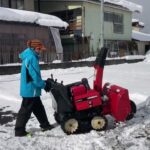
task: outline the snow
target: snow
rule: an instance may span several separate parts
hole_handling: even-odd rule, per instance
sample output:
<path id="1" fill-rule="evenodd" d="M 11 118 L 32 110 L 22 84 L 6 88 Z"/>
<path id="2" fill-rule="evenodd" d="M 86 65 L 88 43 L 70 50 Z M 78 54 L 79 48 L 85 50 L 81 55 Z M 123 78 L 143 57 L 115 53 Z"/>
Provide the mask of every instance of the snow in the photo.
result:
<path id="1" fill-rule="evenodd" d="M 113 123 L 113 119 L 108 115 L 108 127 L 106 131 L 98 132 L 93 130 L 88 133 L 75 135 L 66 135 L 61 129 L 59 125 L 50 131 L 43 133 L 40 130 L 38 122 L 34 116 L 30 119 L 27 125 L 27 130 L 34 132 L 35 135 L 32 137 L 24 137 L 20 138 L 18 137 L 14 137 L 14 130 L 15 120 L 12 119 L 11 121 L 0 125 L 0 149 L 3 150 L 5 149 L 10 150 L 18 149 L 35 150 L 47 149 L 54 150 L 120 150 L 124 149 L 129 150 L 137 150 L 135 149 L 144 150 L 150 150 L 150 95 L 149 91 L 150 87 L 150 57 L 149 52 L 146 56 L 145 61 L 139 63 L 105 66 L 104 71 L 104 83 L 109 82 L 113 84 L 116 84 L 128 89 L 130 98 L 136 103 L 138 109 L 135 117 L 131 120 L 124 123 L 118 124 L 115 129 Z M 0 117 L 0 121 L 7 121 L 7 117 L 13 118 L 19 110 L 21 102 L 21 99 L 19 95 L 19 84 L 20 74 L 16 74 L 12 75 L 0 75 L 0 114 L 3 114 Z M 90 86 L 92 87 L 93 80 L 94 68 L 92 67 L 80 67 L 76 68 L 60 69 L 56 69 L 46 70 L 42 71 L 42 75 L 43 79 L 47 79 L 53 72 L 54 78 L 58 79 L 59 83 L 62 79 L 65 85 L 66 84 L 82 80 L 80 79 L 84 77 L 88 78 Z M 53 115 L 54 111 L 52 107 L 50 94 L 43 91 L 41 98 L 45 107 L 50 123 L 55 124 L 55 121 Z"/>
<path id="2" fill-rule="evenodd" d="M 145 59 L 145 56 L 143 55 L 130 55 L 122 57 L 123 58 L 125 58 L 127 60 L 132 60 L 141 59 Z"/>
<path id="3" fill-rule="evenodd" d="M 139 19 L 134 19 L 133 17 L 132 22 L 139 22 Z"/>
<path id="4" fill-rule="evenodd" d="M 138 4 L 131 2 L 130 2 L 126 0 L 104 0 L 104 2 L 108 2 L 114 4 L 127 8 L 131 11 L 136 12 L 140 12 L 141 14 L 142 10 L 142 6 Z"/>
<path id="5" fill-rule="evenodd" d="M 150 34 L 143 33 L 138 31 L 134 31 L 133 29 L 132 34 L 132 39 L 138 40 L 141 41 L 150 41 Z"/>
<path id="6" fill-rule="evenodd" d="M 145 59 L 145 56 L 143 55 L 126 55 L 128 56 L 118 57 L 112 57 L 114 58 L 107 57 L 106 60 L 117 60 L 121 59 L 130 60 Z M 84 59 L 74 60 L 72 60 L 72 62 L 85 61 L 95 61 L 96 57 L 94 55 L 93 57 L 89 57 Z"/>
<path id="7" fill-rule="evenodd" d="M 150 63 L 150 50 L 146 53 L 146 57 L 144 61 Z"/>
<path id="8" fill-rule="evenodd" d="M 145 23 L 144 25 L 144 22 L 140 22 L 139 19 L 134 19 L 133 17 L 132 22 L 132 23 L 136 23 L 135 22 L 139 23 L 139 25 L 144 27 Z"/>
<path id="9" fill-rule="evenodd" d="M 7 8 L 0 7 L 0 20 L 7 21 L 14 21 L 19 22 L 34 23 L 40 25 L 46 26 L 61 27 L 65 27 L 65 29 L 68 25 L 69 24 L 63 21 L 59 18 L 55 16 L 41 13 L 29 11 L 23 10 L 19 10 L 15 9 Z"/>

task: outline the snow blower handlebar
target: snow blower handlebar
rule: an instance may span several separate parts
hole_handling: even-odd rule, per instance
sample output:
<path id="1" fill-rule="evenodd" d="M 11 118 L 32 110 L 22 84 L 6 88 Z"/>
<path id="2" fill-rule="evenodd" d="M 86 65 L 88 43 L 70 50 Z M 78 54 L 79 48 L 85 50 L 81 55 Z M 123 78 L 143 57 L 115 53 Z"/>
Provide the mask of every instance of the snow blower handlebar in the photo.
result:
<path id="1" fill-rule="evenodd" d="M 56 100 L 56 102 L 57 102 L 59 106 L 58 105 L 59 112 L 70 112 L 73 107 L 73 106 L 70 100 L 69 99 L 67 91 L 67 88 L 64 84 L 63 86 L 63 81 L 60 82 L 62 83 L 57 82 L 57 79 L 54 79 L 52 74 L 51 73 L 51 78 L 49 78 L 47 79 L 47 83 L 50 88 L 50 91 L 53 95 Z"/>

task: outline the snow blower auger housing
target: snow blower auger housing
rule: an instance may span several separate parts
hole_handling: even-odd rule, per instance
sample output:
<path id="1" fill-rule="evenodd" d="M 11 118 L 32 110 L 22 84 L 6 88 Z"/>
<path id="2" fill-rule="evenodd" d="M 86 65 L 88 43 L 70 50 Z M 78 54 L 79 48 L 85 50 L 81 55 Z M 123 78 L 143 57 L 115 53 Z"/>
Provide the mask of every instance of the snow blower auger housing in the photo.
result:
<path id="1" fill-rule="evenodd" d="M 65 133 L 70 134 L 80 132 L 84 132 L 88 131 L 92 129 L 99 131 L 106 129 L 107 123 L 107 119 L 104 115 L 110 115 L 114 118 L 116 122 L 122 122 L 126 120 L 132 119 L 136 111 L 136 106 L 134 102 L 129 99 L 128 90 L 119 86 L 115 85 L 111 85 L 110 83 L 105 83 L 103 87 L 102 86 L 103 71 L 107 53 L 107 48 L 102 48 L 97 57 L 94 64 L 95 72 L 95 77 L 93 85 L 93 89 L 91 89 L 86 78 L 83 78 L 81 81 L 66 85 L 59 83 L 51 77 L 48 81 L 51 86 L 51 92 L 53 99 L 53 105 L 55 102 L 54 108 L 55 112 L 54 115 L 55 119 L 61 126 L 61 127 Z"/>

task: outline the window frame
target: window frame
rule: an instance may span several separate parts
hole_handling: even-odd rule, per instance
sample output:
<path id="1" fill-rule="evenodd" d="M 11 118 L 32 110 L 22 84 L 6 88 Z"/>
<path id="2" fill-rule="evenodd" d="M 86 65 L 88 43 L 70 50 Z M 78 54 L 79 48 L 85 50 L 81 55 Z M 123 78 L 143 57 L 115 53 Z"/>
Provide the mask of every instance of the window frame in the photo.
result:
<path id="1" fill-rule="evenodd" d="M 120 13 L 106 11 L 104 13 L 104 21 L 113 23 L 113 32 L 119 34 L 123 34 L 124 32 L 124 15 Z"/>

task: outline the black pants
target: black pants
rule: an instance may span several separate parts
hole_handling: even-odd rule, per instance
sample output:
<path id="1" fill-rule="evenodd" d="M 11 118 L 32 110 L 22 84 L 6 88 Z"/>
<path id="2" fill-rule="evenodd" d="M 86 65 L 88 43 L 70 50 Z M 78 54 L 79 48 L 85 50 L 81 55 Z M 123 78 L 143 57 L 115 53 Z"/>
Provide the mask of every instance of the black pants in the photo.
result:
<path id="1" fill-rule="evenodd" d="M 30 117 L 32 112 L 33 112 L 33 113 L 36 117 L 38 120 L 40 124 L 41 129 L 42 128 L 45 128 L 50 125 L 49 124 L 48 119 L 46 114 L 45 109 L 41 101 L 40 97 L 35 97 L 31 98 L 23 98 L 22 102 L 21 107 L 18 113 L 15 127 L 15 134 L 21 134 L 25 132 L 25 127 Z"/>

